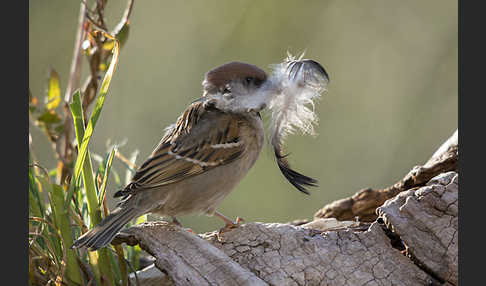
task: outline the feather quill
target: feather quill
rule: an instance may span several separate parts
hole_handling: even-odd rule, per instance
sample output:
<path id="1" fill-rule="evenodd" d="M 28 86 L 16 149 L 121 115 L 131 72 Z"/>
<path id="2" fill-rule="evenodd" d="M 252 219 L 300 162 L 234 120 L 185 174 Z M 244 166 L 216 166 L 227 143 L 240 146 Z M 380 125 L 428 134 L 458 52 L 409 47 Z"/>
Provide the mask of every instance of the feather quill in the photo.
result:
<path id="1" fill-rule="evenodd" d="M 314 111 L 315 102 L 326 89 L 329 79 L 328 75 L 324 68 L 317 62 L 309 59 L 303 59 L 304 53 L 297 59 L 289 53 L 287 57 L 281 64 L 272 65 L 272 72 L 268 81 L 269 86 L 267 91 L 273 90 L 267 98 L 267 106 L 271 114 L 270 124 L 269 125 L 270 143 L 273 147 L 279 168 L 288 181 L 300 191 L 309 195 L 309 193 L 305 186 L 317 186 L 317 181 L 298 172 L 291 169 L 284 153 L 284 142 L 287 136 L 293 134 L 298 131 L 305 135 L 316 135 L 313 125 L 318 123 L 318 118 Z"/>

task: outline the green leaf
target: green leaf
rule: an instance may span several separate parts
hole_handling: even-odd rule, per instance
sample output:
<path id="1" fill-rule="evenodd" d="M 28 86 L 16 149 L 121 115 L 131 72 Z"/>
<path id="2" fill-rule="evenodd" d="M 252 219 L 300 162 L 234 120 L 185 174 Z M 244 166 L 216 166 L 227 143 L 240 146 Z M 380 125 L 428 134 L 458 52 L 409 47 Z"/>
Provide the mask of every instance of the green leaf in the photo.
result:
<path id="1" fill-rule="evenodd" d="M 111 170 L 111 171 L 113 175 L 114 183 L 116 184 L 117 188 L 122 188 L 123 186 L 121 182 L 121 181 L 120 177 L 115 169 Z"/>
<path id="2" fill-rule="evenodd" d="M 139 269 L 140 259 L 140 255 L 142 251 L 139 245 L 138 244 L 128 249 L 127 250 L 127 257 L 130 262 L 130 263 L 134 269 Z"/>
<path id="3" fill-rule="evenodd" d="M 86 196 L 88 203 L 88 209 L 91 220 L 91 227 L 92 227 L 100 222 L 102 218 L 100 209 L 97 202 L 97 196 L 95 180 L 93 174 L 91 161 L 89 152 L 88 151 L 88 145 L 82 145 L 81 140 L 85 134 L 83 113 L 79 90 L 74 93 L 70 106 L 73 117 L 75 129 L 75 134 L 78 145 L 78 157 L 77 157 L 74 169 L 74 175 L 71 182 L 68 199 L 65 204 L 68 204 L 72 194 L 70 194 L 75 192 L 71 188 L 73 185 L 79 187 L 81 183 L 77 183 L 82 172 Z"/>
<path id="4" fill-rule="evenodd" d="M 84 159 L 85 153 L 81 152 L 81 148 L 79 144 L 82 141 L 77 136 L 84 136 L 84 117 L 82 108 L 80 91 L 76 90 L 73 95 L 72 99 L 72 103 L 70 105 L 71 112 L 73 116 L 74 125 L 75 129 L 75 133 L 78 144 L 78 156 L 75 164 L 74 171 L 73 182 L 75 182 L 80 176 L 82 169 L 82 164 L 84 163 Z"/>
<path id="5" fill-rule="evenodd" d="M 116 26 L 113 33 L 120 44 L 120 47 L 123 47 L 126 42 L 128 38 L 130 28 L 129 26 L 129 22 L 127 21 L 122 21 Z"/>
<path id="6" fill-rule="evenodd" d="M 128 271 L 125 259 L 124 251 L 122 246 L 120 245 L 115 245 L 114 247 L 118 257 L 118 266 L 120 267 L 114 267 L 116 275 L 117 275 L 122 282 L 122 286 L 124 286 L 128 285 L 128 280 L 127 282 L 128 276 Z"/>
<path id="7" fill-rule="evenodd" d="M 33 168 L 29 168 L 29 206 L 31 211 L 34 216 L 43 217 L 44 217 L 44 210 L 37 183 L 35 180 L 35 177 L 33 173 Z M 29 155 L 29 161 L 30 159 L 30 153 Z M 32 195 L 32 200 L 31 198 Z"/>
<path id="8" fill-rule="evenodd" d="M 65 204 L 65 208 L 68 208 L 74 194 L 76 190 L 80 190 L 81 188 L 81 178 L 79 177 L 78 176 L 77 180 L 73 180 L 69 186 L 68 191 L 66 198 Z"/>
<path id="9" fill-rule="evenodd" d="M 104 197 L 106 189 L 106 186 L 108 178 L 110 172 L 113 159 L 116 152 L 116 147 L 113 147 L 106 160 L 103 160 L 107 162 L 106 163 L 103 169 L 104 169 L 103 179 L 102 180 L 102 184 L 100 188 L 99 199 L 98 197 L 99 202 L 99 206 L 101 207 Z"/>
<path id="10" fill-rule="evenodd" d="M 44 190 L 48 195 L 50 204 L 50 212 L 46 210 L 45 216 L 46 220 L 52 222 L 55 226 L 56 224 L 55 208 L 51 198 L 53 185 L 49 182 L 47 177 L 43 176 L 36 176 L 36 180 L 38 180 Z M 57 257 L 60 258 L 63 256 L 61 242 L 58 236 L 54 235 L 49 236 L 54 251 L 55 251 Z M 49 224 L 48 228 L 50 232 L 57 232 L 57 226 L 54 230 Z"/>
<path id="11" fill-rule="evenodd" d="M 54 211 L 56 225 L 61 235 L 63 242 L 63 246 L 65 250 L 66 254 L 66 272 L 69 278 L 74 282 L 78 284 L 83 284 L 83 281 L 77 259 L 76 258 L 76 252 L 69 247 L 73 244 L 73 239 L 71 227 L 71 223 L 69 217 L 68 209 L 64 208 L 64 190 L 61 186 L 56 184 L 52 184 L 50 193 L 51 205 Z"/>
<path id="12" fill-rule="evenodd" d="M 46 108 L 49 110 L 52 110 L 56 108 L 59 104 L 61 100 L 61 97 L 60 82 L 58 73 L 53 69 L 51 69 L 49 75 L 48 91 L 47 98 Z"/>
<path id="13" fill-rule="evenodd" d="M 56 131 L 57 135 L 58 134 L 62 133 L 64 130 L 64 124 L 62 123 L 58 125 L 53 129 Z"/>
<path id="14" fill-rule="evenodd" d="M 147 221 L 147 214 L 145 214 L 137 218 L 135 224 L 139 224 L 143 223 Z"/>
<path id="15" fill-rule="evenodd" d="M 101 212 L 98 204 L 95 180 L 93 176 L 93 172 L 90 155 L 88 149 L 89 142 L 93 134 L 94 129 L 101 113 L 111 80 L 113 76 L 118 60 L 119 54 L 119 45 L 117 40 L 112 36 L 102 32 L 108 38 L 114 40 L 113 56 L 108 69 L 101 84 L 97 98 L 97 100 L 86 128 L 84 130 L 84 120 L 79 91 L 76 91 L 73 97 L 73 101 L 70 106 L 74 122 L 76 138 L 78 145 L 78 155 L 75 163 L 71 185 L 76 183 L 82 172 L 83 174 L 83 180 L 85 188 L 89 214 L 91 221 L 91 227 L 101 222 Z M 99 259 L 97 263 L 97 268 L 102 275 L 107 279 L 108 284 L 114 285 L 113 273 L 110 267 L 110 258 L 113 254 L 105 248 L 101 248 L 98 252 Z M 65 202 L 68 203 L 67 199 Z"/>
<path id="16" fill-rule="evenodd" d="M 61 120 L 60 116 L 53 110 L 47 110 L 37 118 L 38 121 L 43 122 L 46 124 L 51 124 L 60 122 Z"/>
<path id="17" fill-rule="evenodd" d="M 84 130 L 84 121 L 79 90 L 73 96 L 73 101 L 70 106 L 74 121 L 76 137 L 78 145 L 78 155 L 76 160 L 73 174 L 72 183 L 76 181 L 83 172 L 83 180 L 85 188 L 88 205 L 88 210 L 90 217 L 92 227 L 101 222 L 101 212 L 98 203 L 96 191 L 96 186 L 93 174 L 91 161 L 88 149 L 88 145 L 93 133 L 95 127 L 101 113 L 111 80 L 118 61 L 119 51 L 119 45 L 115 39 L 115 45 L 113 51 L 113 56 L 109 67 L 103 79 L 96 103 L 86 128 Z M 111 253 L 105 247 L 98 251 L 99 258 L 98 265 L 100 272 L 109 282 L 113 284 L 113 273 L 109 265 Z M 113 36 L 103 33 L 108 37 L 114 40 Z"/>
<path id="18" fill-rule="evenodd" d="M 57 168 L 52 168 L 54 169 L 49 170 L 48 174 L 51 178 L 52 177 L 57 175 L 57 170 L 58 172 Z"/>
<path id="19" fill-rule="evenodd" d="M 81 101 L 80 96 L 80 91 L 76 90 L 73 95 L 72 99 L 72 103 L 70 105 L 71 112 L 73 116 L 74 125 L 75 129 L 75 135 L 78 141 L 80 141 L 78 136 L 83 136 L 84 128 L 84 118 L 83 114 Z M 74 168 L 73 177 L 70 184 L 67 197 L 66 199 L 65 206 L 67 208 L 71 200 L 75 190 L 80 189 L 81 185 L 81 181 L 80 176 L 82 169 L 81 165 L 76 164 Z M 78 155 L 76 163 L 81 160 L 78 149 Z"/>
<path id="20" fill-rule="evenodd" d="M 79 147 L 78 156 L 75 165 L 75 176 L 79 176 L 82 166 L 84 163 L 86 155 L 88 148 L 87 148 L 97 122 L 101 113 L 111 80 L 118 61 L 119 51 L 118 41 L 115 41 L 115 45 L 113 51 L 113 57 L 107 72 L 106 72 L 102 83 L 99 92 L 98 98 L 85 131 L 80 143 L 78 139 L 78 149 Z M 72 116 L 75 116 L 74 112 Z"/>

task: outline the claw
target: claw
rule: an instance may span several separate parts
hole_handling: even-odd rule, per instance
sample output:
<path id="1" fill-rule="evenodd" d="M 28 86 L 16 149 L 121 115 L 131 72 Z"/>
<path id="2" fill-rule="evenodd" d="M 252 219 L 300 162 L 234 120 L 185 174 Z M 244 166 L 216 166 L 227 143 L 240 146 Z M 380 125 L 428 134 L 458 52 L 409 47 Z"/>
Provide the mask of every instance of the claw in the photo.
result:
<path id="1" fill-rule="evenodd" d="M 170 217 L 172 218 L 172 223 L 177 226 L 183 229 L 184 230 L 185 230 L 194 234 L 197 234 L 190 228 L 184 228 L 178 219 L 174 216 Z"/>
<path id="2" fill-rule="evenodd" d="M 174 216 L 170 217 L 172 218 L 172 223 L 180 227 L 182 227 L 182 225 L 178 219 Z"/>
<path id="3" fill-rule="evenodd" d="M 215 215 L 219 217 L 225 222 L 225 226 L 218 231 L 217 235 L 218 241 L 222 241 L 222 237 L 223 233 L 231 230 L 236 228 L 240 226 L 243 221 L 244 223 L 244 219 L 239 217 L 236 218 L 235 222 L 232 221 L 228 218 L 222 214 L 216 211 L 215 214 Z"/>

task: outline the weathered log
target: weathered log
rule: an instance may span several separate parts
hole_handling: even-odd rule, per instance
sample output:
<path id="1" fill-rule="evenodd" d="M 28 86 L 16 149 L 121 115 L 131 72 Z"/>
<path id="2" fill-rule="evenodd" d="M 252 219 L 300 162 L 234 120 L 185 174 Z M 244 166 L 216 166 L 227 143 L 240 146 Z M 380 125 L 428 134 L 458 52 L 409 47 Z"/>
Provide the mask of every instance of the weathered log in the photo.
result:
<path id="1" fill-rule="evenodd" d="M 253 273 L 243 268 L 220 250 L 210 244 L 195 234 L 172 224 L 162 221 L 141 224 L 127 229 L 117 236 L 113 243 L 126 242 L 131 245 L 139 242 L 141 247 L 156 258 L 155 266 L 167 274 L 175 285 L 267 285 Z M 166 284 L 171 282 L 166 277 L 162 277 Z"/>
<path id="2" fill-rule="evenodd" d="M 458 173 L 453 171 L 443 173 L 423 181 L 439 170 L 457 167 L 457 131 L 432 157 L 427 163 L 411 172 L 401 182 L 400 188 L 410 188 L 396 193 L 396 196 L 386 201 L 375 210 L 378 219 L 370 224 L 361 220 L 341 221 L 334 218 L 316 218 L 310 223 L 297 222 L 285 224 L 256 222 L 245 224 L 218 237 L 216 232 L 197 235 L 184 229 L 166 222 L 151 222 L 131 227 L 121 232 L 112 243 L 125 243 L 132 245 L 138 244 L 155 258 L 154 265 L 136 273 L 141 285 L 458 285 Z M 133 273 L 130 278 L 131 285 L 136 285 Z"/>
<path id="3" fill-rule="evenodd" d="M 377 189 L 367 188 L 359 191 L 351 197 L 338 200 L 326 205 L 315 213 L 314 218 L 335 218 L 339 220 L 352 220 L 357 218 L 361 221 L 370 222 L 374 221 L 377 217 L 375 210 L 387 200 L 394 197 L 401 192 L 408 190 L 412 188 L 422 186 L 432 178 L 438 174 L 450 171 L 457 171 L 458 167 L 458 131 L 456 130 L 452 136 L 441 146 L 423 166 L 415 166 L 403 179 L 391 186 L 384 189 Z"/>
<path id="4" fill-rule="evenodd" d="M 157 285 L 394 285 L 457 285 L 458 268 L 457 263 L 457 208 L 458 188 L 457 173 L 449 172 L 433 178 L 426 186 L 405 192 L 386 202 L 378 211 L 383 224 L 377 221 L 368 226 L 357 222 L 316 221 L 300 226 L 272 223 L 249 223 L 224 233 L 220 241 L 215 232 L 198 235 L 165 222 L 149 222 L 124 230 L 114 243 L 127 242 L 131 244 L 138 243 L 156 258 L 155 266 L 162 271 Z M 398 236 L 405 247 L 405 252 L 393 247 L 390 234 Z"/>
<path id="5" fill-rule="evenodd" d="M 430 274 L 444 282 L 448 282 L 454 285 L 458 285 L 458 174 L 454 172 L 448 172 L 433 178 L 426 186 L 414 191 L 403 192 L 377 209 L 379 215 L 388 227 L 404 241 L 407 255 Z"/>

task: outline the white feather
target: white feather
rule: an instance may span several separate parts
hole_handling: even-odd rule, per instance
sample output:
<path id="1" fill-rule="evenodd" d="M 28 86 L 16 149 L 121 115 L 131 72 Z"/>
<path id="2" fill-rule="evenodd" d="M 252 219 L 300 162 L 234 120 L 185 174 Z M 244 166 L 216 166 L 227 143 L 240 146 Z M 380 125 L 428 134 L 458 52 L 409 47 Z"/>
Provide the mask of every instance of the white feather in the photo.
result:
<path id="1" fill-rule="evenodd" d="M 296 60 L 294 56 L 288 54 L 288 57 L 281 63 L 272 66 L 272 72 L 269 78 L 267 91 L 272 90 L 271 95 L 267 97 L 267 106 L 271 113 L 271 118 L 269 126 L 270 140 L 271 144 L 275 146 L 280 145 L 287 136 L 299 130 L 302 134 L 315 135 L 314 125 L 318 123 L 318 118 L 315 112 L 315 100 L 319 98 L 322 92 L 326 90 L 326 86 L 328 82 L 327 74 L 322 74 L 314 67 L 312 63 L 302 63 L 303 54 Z M 294 67 L 297 62 L 300 65 Z"/>

